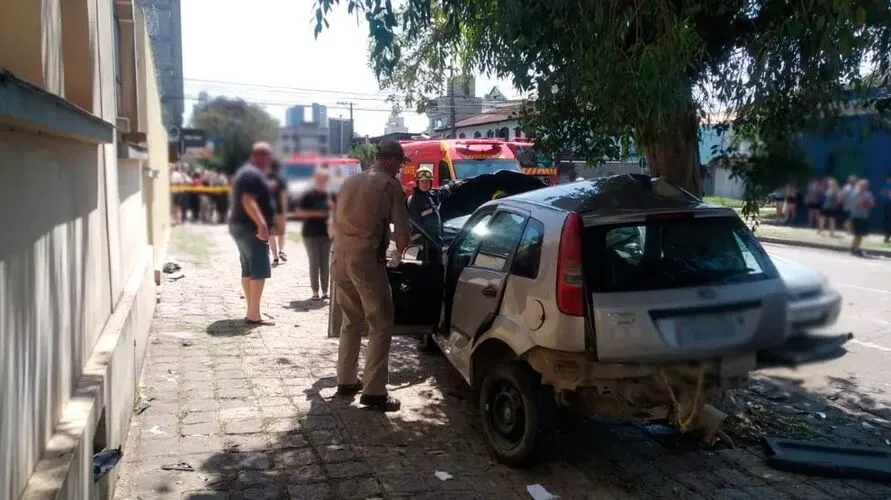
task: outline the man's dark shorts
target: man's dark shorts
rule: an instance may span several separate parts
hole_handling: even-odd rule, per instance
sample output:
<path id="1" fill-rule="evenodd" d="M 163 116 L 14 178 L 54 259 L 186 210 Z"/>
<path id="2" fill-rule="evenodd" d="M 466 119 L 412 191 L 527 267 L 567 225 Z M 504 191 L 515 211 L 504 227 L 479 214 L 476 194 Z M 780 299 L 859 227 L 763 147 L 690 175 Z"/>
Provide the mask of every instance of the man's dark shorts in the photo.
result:
<path id="1" fill-rule="evenodd" d="M 852 231 L 854 235 L 861 236 L 868 236 L 870 228 L 869 225 L 869 220 L 865 218 L 852 218 Z"/>
<path id="2" fill-rule="evenodd" d="M 240 256 L 241 269 L 243 278 L 260 279 L 267 279 L 271 277 L 271 267 L 268 241 L 259 240 L 252 228 L 241 224 L 229 224 L 229 230 L 237 245 Z"/>

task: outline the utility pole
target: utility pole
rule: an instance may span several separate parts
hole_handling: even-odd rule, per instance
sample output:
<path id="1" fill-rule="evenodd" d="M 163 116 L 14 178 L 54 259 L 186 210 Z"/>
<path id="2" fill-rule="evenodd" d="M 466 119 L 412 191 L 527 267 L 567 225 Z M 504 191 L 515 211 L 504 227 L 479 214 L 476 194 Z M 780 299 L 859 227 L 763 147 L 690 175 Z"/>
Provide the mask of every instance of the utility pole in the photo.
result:
<path id="1" fill-rule="evenodd" d="M 344 126 L 342 117 L 342 113 L 339 117 L 340 133 L 339 148 L 341 154 L 346 154 L 348 151 L 344 144 Z"/>
<path id="2" fill-rule="evenodd" d="M 338 101 L 337 104 L 340 105 L 347 105 L 349 108 L 349 120 L 351 125 L 351 129 L 354 129 L 353 112 L 353 102 L 349 101 Z M 343 122 L 341 116 L 341 123 L 340 121 L 341 131 L 341 146 L 343 149 Z M 351 143 L 350 146 L 352 145 L 352 134 L 350 138 Z M 350 148 L 344 148 L 348 151 Z"/>
<path id="3" fill-rule="evenodd" d="M 450 70 L 450 75 L 448 85 L 449 102 L 450 112 L 450 138 L 457 139 L 456 124 L 456 114 L 454 84 L 454 70 Z"/>

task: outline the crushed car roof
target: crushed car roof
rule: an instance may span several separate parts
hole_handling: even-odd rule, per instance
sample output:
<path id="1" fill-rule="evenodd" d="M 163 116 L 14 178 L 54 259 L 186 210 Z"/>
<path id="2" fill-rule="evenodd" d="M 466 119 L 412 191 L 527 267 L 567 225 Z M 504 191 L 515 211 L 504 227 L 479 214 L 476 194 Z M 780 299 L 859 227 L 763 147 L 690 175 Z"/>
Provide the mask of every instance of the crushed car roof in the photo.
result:
<path id="1" fill-rule="evenodd" d="M 625 174 L 564 184 L 526 192 L 512 196 L 510 200 L 554 207 L 565 211 L 578 213 L 665 210 L 691 209 L 710 207 L 692 194 L 661 178 L 653 178 L 638 174 Z"/>

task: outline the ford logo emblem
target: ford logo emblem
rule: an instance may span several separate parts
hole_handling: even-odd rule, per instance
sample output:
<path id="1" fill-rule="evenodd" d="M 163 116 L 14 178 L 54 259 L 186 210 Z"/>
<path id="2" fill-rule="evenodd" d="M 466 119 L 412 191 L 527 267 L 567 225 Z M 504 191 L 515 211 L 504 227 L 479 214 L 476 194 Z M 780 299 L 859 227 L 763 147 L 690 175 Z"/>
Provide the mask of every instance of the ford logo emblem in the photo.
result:
<path id="1" fill-rule="evenodd" d="M 697 291 L 699 297 L 703 299 L 717 299 L 717 293 L 715 290 L 708 288 L 704 288 Z"/>

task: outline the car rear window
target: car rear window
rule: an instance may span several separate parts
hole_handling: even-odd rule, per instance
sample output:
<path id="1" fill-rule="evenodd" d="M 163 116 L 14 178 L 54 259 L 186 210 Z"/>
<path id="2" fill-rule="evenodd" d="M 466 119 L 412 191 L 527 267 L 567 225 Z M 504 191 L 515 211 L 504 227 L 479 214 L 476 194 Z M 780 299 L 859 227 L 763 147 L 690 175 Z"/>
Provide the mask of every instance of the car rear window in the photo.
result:
<path id="1" fill-rule="evenodd" d="M 713 217 L 652 220 L 633 224 L 587 227 L 584 234 L 586 279 L 594 291 L 599 293 L 641 291 L 750 282 L 776 278 L 777 272 L 761 246 L 738 217 Z"/>

